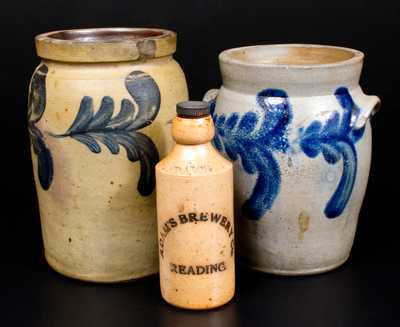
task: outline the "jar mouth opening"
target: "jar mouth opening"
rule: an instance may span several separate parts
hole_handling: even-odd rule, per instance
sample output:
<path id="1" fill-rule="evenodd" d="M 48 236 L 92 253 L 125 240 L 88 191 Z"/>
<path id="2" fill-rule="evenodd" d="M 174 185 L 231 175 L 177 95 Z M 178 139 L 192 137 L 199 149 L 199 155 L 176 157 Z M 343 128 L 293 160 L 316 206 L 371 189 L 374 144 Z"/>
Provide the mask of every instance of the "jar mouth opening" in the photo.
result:
<path id="1" fill-rule="evenodd" d="M 170 31 L 139 28 L 98 28 L 96 29 L 79 29 L 63 30 L 46 33 L 37 36 L 37 38 L 47 38 L 60 41 L 64 41 L 84 43 L 108 43 L 123 42 L 151 38 L 159 38 L 168 36 Z"/>
<path id="2" fill-rule="evenodd" d="M 274 45 L 260 45 L 245 47 L 235 48 L 223 51 L 219 57 L 221 62 L 247 66 L 271 67 L 294 68 L 304 69 L 346 65 L 362 61 L 364 55 L 360 51 L 349 48 L 322 45 L 304 44 L 278 44 Z"/>
<path id="3" fill-rule="evenodd" d="M 170 55 L 174 53 L 176 49 L 176 33 L 169 30 L 153 28 L 137 28 L 111 27 L 109 28 L 75 29 L 54 31 L 37 35 L 35 39 L 36 47 L 38 56 L 45 59 L 68 62 L 110 62 L 129 61 L 161 57 Z"/>

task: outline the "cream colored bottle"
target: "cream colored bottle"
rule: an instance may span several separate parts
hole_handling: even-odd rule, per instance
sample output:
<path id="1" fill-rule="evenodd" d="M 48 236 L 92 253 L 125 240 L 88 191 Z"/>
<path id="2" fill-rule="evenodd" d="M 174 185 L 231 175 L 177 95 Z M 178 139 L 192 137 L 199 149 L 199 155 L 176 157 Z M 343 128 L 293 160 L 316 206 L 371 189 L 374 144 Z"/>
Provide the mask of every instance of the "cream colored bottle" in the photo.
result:
<path id="1" fill-rule="evenodd" d="M 161 294 L 167 302 L 178 307 L 192 309 L 207 309 L 220 306 L 230 301 L 234 294 L 235 286 L 234 247 L 233 182 L 232 164 L 218 153 L 211 144 L 214 134 L 214 125 L 206 102 L 196 101 L 188 101 L 177 104 L 177 115 L 172 124 L 172 135 L 176 144 L 168 156 L 156 165 L 157 211 Z"/>

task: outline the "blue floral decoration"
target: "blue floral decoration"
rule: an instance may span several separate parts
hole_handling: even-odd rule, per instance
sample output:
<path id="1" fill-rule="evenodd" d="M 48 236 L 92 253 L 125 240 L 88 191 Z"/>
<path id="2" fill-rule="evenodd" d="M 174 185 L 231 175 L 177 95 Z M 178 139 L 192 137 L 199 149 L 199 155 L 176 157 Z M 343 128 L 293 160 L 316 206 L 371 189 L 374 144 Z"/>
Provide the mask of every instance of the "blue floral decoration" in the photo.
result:
<path id="1" fill-rule="evenodd" d="M 92 97 L 86 96 L 82 98 L 77 116 L 66 133 L 59 135 L 52 135 L 55 137 L 70 137 L 83 144 L 93 153 L 101 153 L 101 148 L 98 142 L 103 143 L 112 154 L 118 154 L 121 146 L 126 149 L 128 160 L 133 162 L 140 161 L 141 172 L 138 184 L 138 191 L 141 195 L 146 196 L 151 194 L 155 185 L 155 166 L 159 159 L 159 153 L 153 141 L 147 136 L 139 131 L 141 129 L 152 123 L 159 111 L 160 105 L 160 92 L 158 86 L 151 76 L 141 71 L 134 71 L 125 78 L 125 86 L 137 105 L 137 110 L 131 100 L 125 98 L 121 102 L 121 108 L 118 114 L 114 118 L 113 115 L 115 106 L 113 98 L 109 96 L 103 97 L 98 111 L 94 114 Z"/>
<path id="2" fill-rule="evenodd" d="M 324 212 L 327 218 L 334 218 L 340 216 L 348 203 L 355 182 L 357 169 L 357 154 L 355 144 L 364 135 L 365 126 L 357 129 L 354 125 L 361 111 L 361 110 L 354 102 L 347 88 L 343 87 L 338 87 L 335 92 L 335 96 L 343 111 L 342 118 L 336 110 L 323 124 L 319 121 L 314 121 L 305 129 L 300 127 L 300 145 L 303 152 L 310 158 L 316 158 L 321 152 L 327 164 L 336 164 L 341 158 L 343 163 L 343 172 L 336 190 L 326 205 Z"/>
<path id="3" fill-rule="evenodd" d="M 33 151 L 37 158 L 37 166 L 39 182 L 44 190 L 48 190 L 51 184 L 53 177 L 53 161 L 51 153 L 45 142 L 43 134 L 39 128 L 36 125 L 40 120 L 44 113 L 46 105 L 46 78 L 48 70 L 46 65 L 42 64 L 35 72 L 32 78 L 29 91 L 28 102 L 28 129 L 33 150 Z"/>
<path id="4" fill-rule="evenodd" d="M 141 71 L 133 71 L 125 79 L 125 86 L 136 105 L 129 99 L 123 99 L 118 113 L 113 117 L 115 107 L 113 98 L 109 96 L 103 96 L 99 109 L 94 114 L 93 98 L 89 96 L 84 96 L 81 101 L 78 113 L 70 127 L 65 133 L 61 134 L 46 133 L 49 135 L 58 138 L 70 137 L 83 144 L 93 153 L 101 153 L 99 142 L 105 145 L 112 154 L 118 154 L 121 146 L 126 149 L 128 160 L 133 162 L 140 161 L 141 172 L 137 187 L 140 194 L 146 196 L 151 194 L 155 185 L 155 166 L 159 159 L 158 151 L 152 140 L 147 136 L 139 131 L 153 122 L 159 111 L 161 99 L 159 88 L 151 76 Z M 29 95 L 28 112 L 28 123 L 31 141 L 38 161 L 38 175 L 41 186 L 44 190 L 48 190 L 52 182 L 54 172 L 52 155 L 44 140 L 43 133 L 36 125 L 43 115 L 46 104 L 46 91 L 45 80 L 48 69 L 46 65 L 41 65 L 37 70 L 32 78 Z"/>
<path id="5" fill-rule="evenodd" d="M 242 115 L 236 112 L 231 113 L 228 117 L 223 114 L 219 115 L 215 114 L 215 99 L 210 102 L 210 107 L 216 128 L 216 134 L 214 140 L 214 145 L 219 151 L 224 152 L 231 160 L 236 161 L 240 156 L 242 167 L 247 174 L 257 174 L 256 183 L 249 198 L 244 203 L 242 207 L 245 214 L 249 219 L 258 220 L 270 209 L 279 191 L 281 179 L 280 167 L 273 153 L 277 151 L 284 153 L 289 149 L 289 143 L 287 137 L 287 130 L 292 118 L 292 112 L 287 93 L 278 89 L 265 89 L 257 94 L 256 99 L 257 106 L 261 109 L 262 115 L 249 111 Z"/>

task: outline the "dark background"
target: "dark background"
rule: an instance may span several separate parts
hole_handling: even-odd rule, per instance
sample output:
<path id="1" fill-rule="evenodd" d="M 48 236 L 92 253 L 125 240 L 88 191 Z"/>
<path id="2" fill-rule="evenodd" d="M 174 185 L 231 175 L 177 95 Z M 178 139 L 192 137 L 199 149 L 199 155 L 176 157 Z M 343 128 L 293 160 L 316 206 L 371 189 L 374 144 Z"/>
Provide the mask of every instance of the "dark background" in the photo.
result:
<path id="1" fill-rule="evenodd" d="M 400 285 L 398 187 L 398 130 L 399 108 L 397 103 L 400 83 L 400 58 L 396 46 L 399 41 L 400 1 L 301 0 L 259 1 L 205 0 L 187 1 L 138 1 L 72 0 L 34 1 L 2 0 L 0 6 L 1 42 L 1 165 L 1 194 L 0 283 L 0 326 L 140 326 L 145 325 L 178 326 L 183 325 L 200 326 L 379 326 L 384 324 L 399 325 Z M 239 267 L 236 298 L 231 303 L 219 309 L 204 313 L 183 311 L 170 307 L 160 299 L 157 276 L 124 285 L 108 286 L 82 283 L 65 278 L 50 270 L 43 258 L 39 220 L 33 181 L 26 124 L 27 92 L 30 76 L 39 61 L 35 54 L 33 38 L 38 33 L 60 29 L 111 26 L 168 28 L 178 32 L 178 49 L 175 57 L 185 71 L 192 99 L 200 99 L 206 90 L 221 84 L 217 58 L 219 51 L 238 46 L 274 43 L 314 43 L 353 47 L 367 54 L 360 84 L 366 93 L 380 96 L 383 103 L 381 110 L 373 119 L 373 157 L 369 184 L 360 218 L 359 226 L 351 258 L 344 266 L 333 272 L 314 277 L 288 278 L 256 273 Z"/>

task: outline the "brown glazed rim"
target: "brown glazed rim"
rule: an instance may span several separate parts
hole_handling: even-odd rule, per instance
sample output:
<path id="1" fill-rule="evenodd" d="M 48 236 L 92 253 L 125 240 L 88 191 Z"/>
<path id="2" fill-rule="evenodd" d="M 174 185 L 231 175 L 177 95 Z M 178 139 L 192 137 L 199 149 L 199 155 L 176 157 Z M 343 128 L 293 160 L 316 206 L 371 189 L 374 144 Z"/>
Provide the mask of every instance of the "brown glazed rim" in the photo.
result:
<path id="1" fill-rule="evenodd" d="M 54 31 L 38 35 L 35 38 L 37 55 L 44 59 L 66 62 L 110 62 L 133 61 L 143 59 L 151 59 L 170 55 L 174 53 L 176 49 L 176 33 L 170 30 L 151 28 L 96 28 L 92 29 L 77 29 Z"/>
<path id="2" fill-rule="evenodd" d="M 363 61 L 364 55 L 361 51 L 350 48 L 326 45 L 312 44 L 271 44 L 269 45 L 259 45 L 235 48 L 226 50 L 220 53 L 219 60 L 224 63 L 236 64 L 242 66 L 266 68 L 298 69 L 303 70 L 316 69 L 320 69 L 332 67 L 346 66 L 359 63 Z M 261 55 L 251 56 L 257 52 L 261 53 Z"/>

